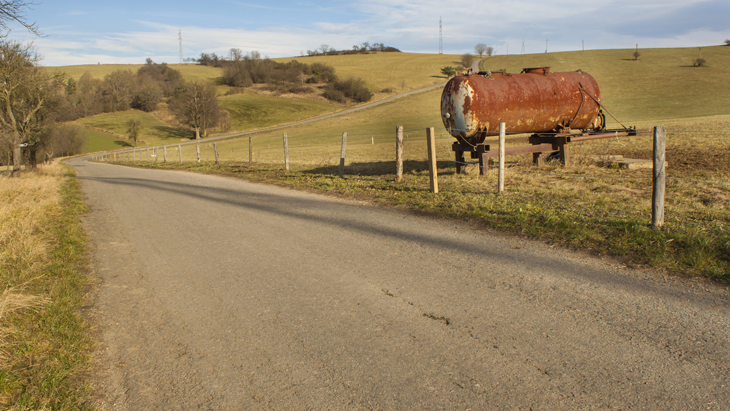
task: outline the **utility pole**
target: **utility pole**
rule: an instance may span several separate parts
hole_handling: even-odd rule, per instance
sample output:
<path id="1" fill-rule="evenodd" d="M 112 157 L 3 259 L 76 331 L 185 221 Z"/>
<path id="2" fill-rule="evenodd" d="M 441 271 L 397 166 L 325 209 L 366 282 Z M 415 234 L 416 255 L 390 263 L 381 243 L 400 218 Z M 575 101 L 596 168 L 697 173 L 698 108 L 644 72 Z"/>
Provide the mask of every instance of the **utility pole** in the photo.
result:
<path id="1" fill-rule="evenodd" d="M 181 30 L 179 30 L 179 63 L 182 64 L 183 64 L 183 54 L 182 41 Z"/>
<path id="2" fill-rule="evenodd" d="M 548 41 L 546 38 L 546 46 L 545 53 L 547 53 L 548 47 Z"/>
<path id="3" fill-rule="evenodd" d="M 524 40 L 522 40 L 522 45 L 520 54 L 523 55 L 525 51 L 524 46 Z"/>
<path id="4" fill-rule="evenodd" d="M 440 16 L 439 21 L 439 54 L 443 54 L 442 32 L 442 20 Z"/>

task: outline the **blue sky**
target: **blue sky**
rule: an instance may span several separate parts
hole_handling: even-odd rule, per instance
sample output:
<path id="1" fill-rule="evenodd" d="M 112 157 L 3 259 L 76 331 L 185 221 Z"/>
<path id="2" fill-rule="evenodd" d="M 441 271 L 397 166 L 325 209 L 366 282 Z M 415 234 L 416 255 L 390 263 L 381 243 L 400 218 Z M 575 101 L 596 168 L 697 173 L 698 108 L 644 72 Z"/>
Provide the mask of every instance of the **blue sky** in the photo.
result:
<path id="1" fill-rule="evenodd" d="M 543 53 L 547 44 L 548 51 L 580 50 L 583 40 L 587 49 L 599 49 L 645 47 L 684 47 L 718 45 L 730 38 L 730 0 L 607 0 L 590 2 L 574 0 L 461 1 L 457 2 L 397 0 L 252 1 L 84 1 L 45 0 L 26 12 L 28 21 L 35 21 L 45 37 L 35 38 L 18 26 L 14 26 L 9 38 L 24 41 L 33 41 L 47 66 L 106 63 L 141 64 L 149 57 L 158 62 L 178 63 L 179 59 L 178 30 L 182 31 L 184 57 L 198 57 L 203 51 L 225 55 L 233 46 L 246 52 L 257 50 L 262 56 L 279 57 L 296 56 L 324 45 L 344 50 L 366 41 L 396 47 L 405 52 L 438 53 L 439 17 L 443 22 L 443 47 L 446 54 L 471 53 L 478 42 L 494 47 L 497 54 L 518 54 L 524 41 L 525 53 Z"/>

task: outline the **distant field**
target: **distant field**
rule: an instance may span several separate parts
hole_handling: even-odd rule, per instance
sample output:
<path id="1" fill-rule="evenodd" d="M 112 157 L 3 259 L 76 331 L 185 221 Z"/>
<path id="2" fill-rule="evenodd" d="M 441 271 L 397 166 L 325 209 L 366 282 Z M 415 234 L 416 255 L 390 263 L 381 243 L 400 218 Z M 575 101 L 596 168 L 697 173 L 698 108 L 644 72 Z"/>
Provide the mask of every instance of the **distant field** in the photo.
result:
<path id="1" fill-rule="evenodd" d="M 83 153 L 114 150 L 131 146 L 131 144 L 128 140 L 119 138 L 115 136 L 95 130 L 81 127 L 80 130 L 85 139 L 82 149 Z"/>
<path id="2" fill-rule="evenodd" d="M 51 67 L 47 67 L 48 70 L 63 72 L 69 77 L 78 80 L 84 73 L 89 72 L 95 78 L 101 79 L 109 73 L 119 70 L 128 70 L 134 73 L 144 64 L 131 65 L 113 64 L 105 64 L 103 65 L 86 65 Z M 222 76 L 223 69 L 193 64 L 187 64 L 183 65 L 175 64 L 170 64 L 171 67 L 181 72 L 186 80 L 198 80 L 202 79 L 215 81 Z"/>
<path id="3" fill-rule="evenodd" d="M 80 125 L 85 125 L 108 131 L 116 134 L 116 137 L 110 136 L 118 145 L 125 141 L 129 144 L 133 144 L 131 140 L 126 140 L 127 130 L 127 122 L 131 119 L 138 119 L 141 123 L 141 128 L 138 145 L 151 145 L 172 144 L 189 137 L 190 133 L 172 126 L 162 121 L 153 114 L 144 112 L 137 110 L 130 110 L 122 112 L 102 114 L 77 120 L 74 122 Z M 92 134 L 90 140 L 87 144 L 91 145 L 98 144 L 107 144 L 93 141 L 96 135 Z M 105 136 L 101 141 L 108 140 Z"/>
<path id="4" fill-rule="evenodd" d="M 641 56 L 635 61 L 633 57 L 634 49 L 610 50 L 599 50 L 557 53 L 521 55 L 495 56 L 482 62 L 482 70 L 506 69 L 512 73 L 519 73 L 523 68 L 530 67 L 550 66 L 553 71 L 573 71 L 581 69 L 591 74 L 597 81 L 601 90 L 602 103 L 623 122 L 632 123 L 638 121 L 676 119 L 730 114 L 730 47 L 724 46 L 702 47 L 702 58 L 707 61 L 707 67 L 692 67 L 699 53 L 698 48 L 639 49 Z"/>
<path id="5" fill-rule="evenodd" d="M 271 126 L 281 123 L 285 123 L 316 116 L 323 113 L 335 111 L 339 107 L 326 102 L 301 99 L 285 99 L 260 95 L 247 92 L 246 93 L 218 98 L 220 107 L 228 111 L 231 117 L 231 130 L 237 130 L 241 131 Z"/>
<path id="6" fill-rule="evenodd" d="M 318 56 L 275 59 L 284 62 L 294 60 L 308 64 L 315 62 L 325 63 L 335 67 L 337 76 L 344 79 L 351 76 L 363 78 L 373 91 L 391 88 L 398 92 L 417 89 L 448 81 L 445 77 L 441 75 L 440 68 L 448 65 L 456 66 L 461 56 L 455 55 L 423 54 L 409 53 L 379 53 L 381 54 L 324 56 Z"/>

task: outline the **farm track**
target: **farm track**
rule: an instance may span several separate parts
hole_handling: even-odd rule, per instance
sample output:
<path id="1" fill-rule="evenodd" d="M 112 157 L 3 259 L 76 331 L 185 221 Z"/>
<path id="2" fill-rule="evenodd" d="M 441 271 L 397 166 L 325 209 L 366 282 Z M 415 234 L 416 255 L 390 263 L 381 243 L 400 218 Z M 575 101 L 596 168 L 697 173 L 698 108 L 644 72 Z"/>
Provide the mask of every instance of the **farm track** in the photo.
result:
<path id="1" fill-rule="evenodd" d="M 730 299 L 727 289 L 707 282 L 667 278 L 655 272 L 627 270 L 610 260 L 601 260 L 532 242 L 479 231 L 459 222 L 425 218 L 390 210 L 216 176 L 123 167 L 75 159 L 67 162 L 75 167 L 91 211 L 86 220 L 98 279 L 91 316 L 99 331 L 97 386 L 100 406 L 114 410 L 177 409 L 603 409 L 722 410 L 730 401 Z"/>

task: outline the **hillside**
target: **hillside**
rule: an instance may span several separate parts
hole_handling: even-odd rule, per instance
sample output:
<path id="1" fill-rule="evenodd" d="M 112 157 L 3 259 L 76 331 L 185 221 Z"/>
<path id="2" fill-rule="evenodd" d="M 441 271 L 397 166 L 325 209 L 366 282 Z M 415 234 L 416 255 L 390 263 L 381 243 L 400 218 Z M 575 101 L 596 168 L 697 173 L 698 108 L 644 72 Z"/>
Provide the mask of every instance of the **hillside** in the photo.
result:
<path id="1" fill-rule="evenodd" d="M 604 105 L 626 125 L 652 126 L 656 122 L 730 114 L 730 84 L 726 80 L 730 74 L 730 46 L 704 47 L 701 55 L 707 62 L 707 67 L 692 67 L 699 50 L 692 48 L 640 50 L 641 56 L 634 61 L 632 49 L 501 56 L 486 58 L 480 67 L 484 70 L 506 69 L 514 74 L 526 67 L 551 66 L 553 71 L 569 71 L 581 69 L 593 75 L 600 85 Z M 382 54 L 302 57 L 275 60 L 284 61 L 295 59 L 307 63 L 324 62 L 335 67 L 340 77 L 356 76 L 364 78 L 372 90 L 393 89 L 396 93 L 447 81 L 439 72 L 440 67 L 457 64 L 458 55 L 429 55 L 405 53 L 383 53 Z M 366 134 L 390 133 L 395 123 L 415 128 L 433 126 L 442 130 L 439 108 L 440 90 L 409 97 L 398 103 L 390 103 L 386 106 L 297 128 L 302 133 L 312 135 L 339 133 L 346 130 Z M 341 110 L 343 106 L 317 100 L 284 98 L 247 92 L 243 94 L 219 97 L 222 107 L 231 112 L 230 131 L 242 131 L 287 123 L 329 112 Z M 123 134 L 125 121 L 132 116 L 149 116 L 144 113 L 127 112 L 107 114 L 77 121 L 82 124 Z M 150 145 L 165 144 L 184 137 L 185 133 L 170 125 L 155 124 L 142 130 L 142 140 Z M 97 78 L 113 71 L 126 68 L 134 71 L 140 66 L 124 65 L 58 67 L 76 79 L 88 70 Z M 204 79 L 219 81 L 221 69 L 192 65 L 172 65 L 188 79 Z M 92 132 L 86 151 L 106 147 L 124 145 L 124 141 Z M 160 123 L 165 116 L 157 116 L 155 121 Z M 105 138 L 112 141 L 100 143 Z"/>
<path id="2" fill-rule="evenodd" d="M 589 73 L 596 79 L 601 90 L 603 104 L 623 122 L 688 118 L 726 114 L 730 114 L 730 57 L 730 47 L 724 46 L 702 47 L 702 58 L 707 61 L 707 67 L 692 67 L 699 53 L 698 48 L 640 49 L 641 56 L 634 61 L 633 49 L 601 50 L 541 54 L 496 56 L 484 60 L 480 66 L 482 70 L 493 70 L 504 69 L 515 74 L 527 67 L 550 66 L 552 71 L 574 71 L 580 69 Z"/>

